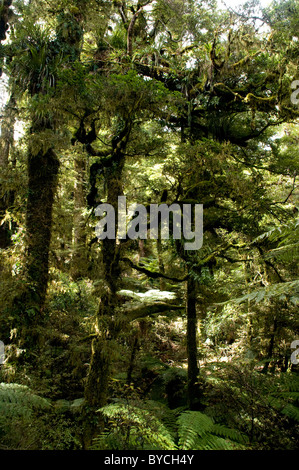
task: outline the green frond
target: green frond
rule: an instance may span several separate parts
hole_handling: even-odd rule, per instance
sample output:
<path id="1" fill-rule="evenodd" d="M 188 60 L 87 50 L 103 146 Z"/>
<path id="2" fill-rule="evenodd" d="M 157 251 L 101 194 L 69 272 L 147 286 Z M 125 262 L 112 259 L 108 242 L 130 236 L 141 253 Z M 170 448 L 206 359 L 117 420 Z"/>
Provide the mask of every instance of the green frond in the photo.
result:
<path id="1" fill-rule="evenodd" d="M 164 425 L 171 435 L 174 440 L 177 433 L 177 418 L 179 413 L 178 409 L 173 410 L 169 408 L 166 404 L 152 400 L 147 400 L 146 404 L 149 411 L 153 415 L 158 417 L 162 424 Z"/>
<path id="2" fill-rule="evenodd" d="M 243 434 L 239 431 L 235 429 L 232 429 L 222 425 L 214 423 L 213 428 L 213 433 L 217 434 L 217 436 L 220 436 L 226 438 L 224 439 L 229 439 L 234 442 L 242 444 L 247 444 L 248 440 L 247 436 Z"/>
<path id="3" fill-rule="evenodd" d="M 193 449 L 199 435 L 201 437 L 206 433 L 210 431 L 213 427 L 213 422 L 211 418 L 204 414 L 199 412 L 191 411 L 186 411 L 180 415 L 178 419 L 179 431 L 179 447 L 185 450 Z"/>
<path id="4" fill-rule="evenodd" d="M 215 423 L 210 417 L 198 411 L 185 411 L 180 416 L 178 420 L 179 447 L 184 450 L 229 450 L 243 447 L 241 446 L 248 442 L 248 438 L 238 431 Z"/>
<path id="5" fill-rule="evenodd" d="M 288 404 L 283 408 L 282 413 L 283 414 L 290 418 L 299 423 L 299 407 L 296 406 L 292 404 Z"/>
<path id="6" fill-rule="evenodd" d="M 252 243 L 254 244 L 267 241 L 271 243 L 275 243 L 278 245 L 276 247 L 268 251 L 264 256 L 268 259 L 275 258 L 281 261 L 290 262 L 298 257 L 298 245 L 299 223 L 299 219 L 295 219 L 297 220 L 292 221 L 287 224 L 283 224 L 278 227 L 275 227 L 267 232 L 264 233 L 257 237 Z"/>
<path id="7" fill-rule="evenodd" d="M 283 224 L 268 231 L 263 233 L 253 240 L 253 244 L 268 240 L 272 242 L 279 241 L 280 239 L 281 243 L 291 238 L 295 240 L 298 236 L 299 224 L 299 219 L 297 218 L 296 220 L 292 221 L 287 224 Z"/>
<path id="8" fill-rule="evenodd" d="M 199 439 L 198 438 L 196 450 L 234 450 L 236 447 L 230 442 L 222 438 L 212 434 L 208 433 L 203 438 Z"/>
<path id="9" fill-rule="evenodd" d="M 281 385 L 281 390 L 277 391 L 277 390 L 269 394 L 268 399 L 269 404 L 273 407 L 280 413 L 295 421 L 299 423 L 299 378 L 295 375 L 287 375 L 283 377 Z"/>
<path id="10" fill-rule="evenodd" d="M 1 418 L 6 419 L 15 416 L 22 416 L 27 417 L 31 415 L 34 410 L 39 409 L 47 409 L 51 406 L 49 401 L 35 394 L 26 386 L 13 383 L 9 384 L 1 383 L 0 386 L 0 414 Z"/>
<path id="11" fill-rule="evenodd" d="M 258 303 L 262 301 L 266 301 L 272 298 L 285 298 L 285 296 L 290 296 L 290 301 L 296 305 L 298 301 L 299 293 L 299 280 L 292 281 L 273 284 L 262 288 L 256 289 L 248 294 L 238 298 L 232 299 L 228 301 L 221 303 L 216 305 L 222 305 L 233 302 L 233 303 L 240 304 L 246 301 L 250 301 L 256 303 Z"/>
<path id="12" fill-rule="evenodd" d="M 175 450 L 176 446 L 170 433 L 162 423 L 151 413 L 146 409 L 142 409 L 136 406 L 119 403 L 114 403 L 106 406 L 98 410 L 107 420 L 109 425 L 108 429 L 94 440 L 93 449 L 102 449 L 107 447 L 120 450 L 133 449 L 139 450 L 143 449 L 152 450 L 158 449 L 163 450 Z"/>
<path id="13" fill-rule="evenodd" d="M 297 243 L 292 243 L 281 246 L 269 251 L 265 256 L 268 259 L 275 258 L 280 261 L 291 262 L 298 257 L 299 245 L 298 241 Z"/>
<path id="14" fill-rule="evenodd" d="M 287 383 L 288 391 L 291 392 L 299 392 L 299 377 L 292 377 Z"/>

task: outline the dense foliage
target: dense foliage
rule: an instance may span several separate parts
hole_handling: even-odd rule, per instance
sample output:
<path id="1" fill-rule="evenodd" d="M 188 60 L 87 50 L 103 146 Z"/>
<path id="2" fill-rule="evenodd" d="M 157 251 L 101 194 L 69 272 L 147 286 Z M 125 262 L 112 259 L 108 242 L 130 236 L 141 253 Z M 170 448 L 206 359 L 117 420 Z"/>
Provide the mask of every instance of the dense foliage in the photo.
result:
<path id="1" fill-rule="evenodd" d="M 0 338 L 5 346 L 5 359 L 0 366 L 0 449 L 216 450 L 297 449 L 299 434 L 299 387 L 298 362 L 294 342 L 299 339 L 298 300 L 298 197 L 295 190 L 298 167 L 298 104 L 299 0 L 274 0 L 267 8 L 253 0 L 240 7 L 221 7 L 216 1 L 174 0 L 124 1 L 90 0 L 0 0 L 0 60 L 2 88 L 0 155 Z M 97 239 L 97 207 L 105 202 L 117 210 L 120 196 L 126 196 L 127 206 L 141 204 L 149 215 L 152 204 L 203 205 L 203 244 L 200 250 L 187 250 L 184 238 L 137 237 Z M 129 216 L 135 232 L 142 231 L 132 212 Z M 150 216 L 144 230 L 149 234 Z"/>

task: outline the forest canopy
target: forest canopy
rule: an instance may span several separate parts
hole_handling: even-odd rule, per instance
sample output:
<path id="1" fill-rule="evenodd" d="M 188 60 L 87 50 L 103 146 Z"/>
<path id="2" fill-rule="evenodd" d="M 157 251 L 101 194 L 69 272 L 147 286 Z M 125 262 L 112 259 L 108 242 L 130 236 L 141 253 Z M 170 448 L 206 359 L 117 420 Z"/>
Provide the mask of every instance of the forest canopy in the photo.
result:
<path id="1" fill-rule="evenodd" d="M 81 0 L 0 0 L 0 399 L 0 450 L 295 450 L 299 443 L 298 195 L 296 191 L 299 153 L 299 0 L 275 0 L 265 6 L 254 0 L 235 6 L 211 0 L 135 0 L 129 1 Z M 100 216 L 113 221 L 111 235 L 99 237 Z M 115 236 L 126 222 L 131 229 L 120 237 Z M 123 200 L 131 210 L 124 214 L 118 211 Z M 184 230 L 178 234 L 177 214 Z"/>

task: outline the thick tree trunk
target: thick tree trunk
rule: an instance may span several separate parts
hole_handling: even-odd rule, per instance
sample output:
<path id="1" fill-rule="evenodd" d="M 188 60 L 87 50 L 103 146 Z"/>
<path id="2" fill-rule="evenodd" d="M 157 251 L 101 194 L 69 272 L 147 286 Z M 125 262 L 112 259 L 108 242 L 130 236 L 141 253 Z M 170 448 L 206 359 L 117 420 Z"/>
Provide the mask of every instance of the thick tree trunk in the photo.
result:
<path id="1" fill-rule="evenodd" d="M 27 258 L 26 262 L 27 274 L 27 280 L 34 288 L 36 305 L 41 309 L 44 304 L 48 281 L 49 255 L 51 236 L 53 202 L 57 184 L 57 177 L 59 166 L 58 158 L 53 150 L 49 149 L 46 153 L 39 153 L 35 156 L 29 154 L 28 161 L 28 172 L 29 176 L 27 208 L 26 215 L 27 241 Z"/>
<path id="2" fill-rule="evenodd" d="M 10 15 L 12 12 L 11 8 L 13 1 L 11 0 L 3 0 L 1 1 L 0 20 L 0 42 L 6 39 L 6 34 L 9 27 L 9 23 Z M 0 69 L 0 77 L 2 74 L 2 69 Z"/>
<path id="3" fill-rule="evenodd" d="M 26 213 L 26 287 L 23 293 L 16 296 L 14 303 L 17 311 L 22 313 L 21 330 L 22 344 L 29 350 L 35 347 L 37 342 L 42 341 L 42 336 L 39 331 L 39 327 L 43 322 L 43 309 L 46 297 L 49 275 L 49 255 L 51 238 L 53 205 L 57 184 L 57 179 L 59 168 L 59 160 L 52 146 L 45 150 L 41 147 L 38 153 L 32 144 L 33 138 L 28 147 L 28 193 Z M 33 137 L 37 137 L 45 131 L 54 131 L 55 125 L 53 118 L 46 115 L 42 117 L 33 116 L 32 125 L 30 132 Z M 81 34 L 76 30 L 73 37 L 63 38 L 65 47 L 68 44 L 73 53 L 72 57 L 67 57 L 70 61 L 74 58 L 79 58 L 80 50 Z M 46 93 L 38 82 L 32 82 L 28 88 L 32 97 Z M 58 24 L 56 32 L 58 38 L 60 25 Z M 80 24 L 80 20 L 74 17 L 74 21 Z"/>
<path id="4" fill-rule="evenodd" d="M 26 247 L 25 270 L 26 283 L 25 290 L 15 297 L 14 304 L 19 317 L 21 328 L 20 334 L 22 343 L 29 354 L 40 344 L 42 337 L 39 330 L 44 320 L 43 312 L 49 277 L 49 254 L 51 238 L 53 203 L 57 185 L 57 178 L 59 167 L 59 161 L 52 147 L 45 151 L 40 150 L 37 155 L 29 145 L 28 154 L 28 194 L 26 212 Z M 40 125 L 38 129 L 32 129 L 31 132 L 42 132 Z"/>

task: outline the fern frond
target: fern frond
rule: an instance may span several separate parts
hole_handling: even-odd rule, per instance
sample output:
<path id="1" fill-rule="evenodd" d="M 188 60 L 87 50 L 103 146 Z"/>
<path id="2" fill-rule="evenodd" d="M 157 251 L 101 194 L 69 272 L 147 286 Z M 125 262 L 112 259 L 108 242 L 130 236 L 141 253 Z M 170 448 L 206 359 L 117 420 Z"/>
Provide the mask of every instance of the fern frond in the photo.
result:
<path id="1" fill-rule="evenodd" d="M 273 393 L 268 396 L 268 403 L 282 414 L 298 422 L 299 424 L 299 406 L 298 408 L 299 401 L 299 378 L 295 375 L 287 376 L 286 374 L 281 381 L 282 389 L 277 391 Z"/>
<path id="2" fill-rule="evenodd" d="M 299 409 L 298 407 L 293 405 L 294 404 L 288 404 L 283 408 L 282 413 L 283 414 L 290 418 L 299 423 Z"/>
<path id="3" fill-rule="evenodd" d="M 298 236 L 299 222 L 299 218 L 295 219 L 297 220 L 292 221 L 287 224 L 282 224 L 281 226 L 275 227 L 269 231 L 265 232 L 254 239 L 252 243 L 255 244 L 263 241 L 268 240 L 272 242 L 283 240 L 282 242 L 291 239 L 297 240 Z"/>
<path id="4" fill-rule="evenodd" d="M 290 296 L 290 300 L 295 304 L 297 303 L 299 295 L 299 280 L 295 280 L 293 281 L 285 282 L 269 285 L 269 286 L 257 289 L 241 297 L 237 298 L 221 303 L 216 305 L 224 305 L 229 303 L 233 303 L 240 304 L 246 301 L 250 301 L 256 303 L 274 298 L 278 298 L 288 296 Z"/>
<path id="5" fill-rule="evenodd" d="M 174 450 L 177 448 L 170 433 L 162 423 L 152 414 L 148 410 L 120 403 L 110 404 L 98 410 L 100 412 L 113 424 L 118 424 L 118 429 L 114 430 L 113 433 L 120 439 L 122 433 L 130 436 L 130 439 L 126 441 L 126 445 L 147 449 Z M 95 440 L 95 447 L 101 441 L 101 437 L 97 440 Z"/>
<path id="6" fill-rule="evenodd" d="M 235 449 L 234 445 L 230 442 L 222 438 L 209 433 L 202 437 L 204 438 L 199 439 L 196 450 L 233 450 Z"/>
<path id="7" fill-rule="evenodd" d="M 43 409 L 50 408 L 51 405 L 49 401 L 35 394 L 26 386 L 14 383 L 10 384 L 0 383 L 0 415 L 2 418 L 6 417 L 6 418 L 14 416 L 24 416 L 28 417 L 32 413 L 34 409 Z"/>
<path id="8" fill-rule="evenodd" d="M 232 429 L 222 425 L 215 423 L 212 428 L 213 432 L 214 433 L 218 436 L 223 437 L 226 439 L 229 439 L 234 442 L 242 444 L 247 444 L 249 441 L 248 437 L 239 431 L 235 429 Z"/>
<path id="9" fill-rule="evenodd" d="M 297 243 L 293 243 L 278 247 L 267 252 L 265 256 L 266 259 L 275 258 L 280 261 L 291 262 L 298 257 L 299 245 L 298 241 Z"/>
<path id="10" fill-rule="evenodd" d="M 181 449 L 185 450 L 189 450 L 193 449 L 196 444 L 198 436 L 202 437 L 205 434 L 213 428 L 213 422 L 211 418 L 204 414 L 200 412 L 190 411 L 185 411 L 180 415 L 178 419 L 179 431 L 179 445 Z"/>
<path id="11" fill-rule="evenodd" d="M 179 447 L 184 450 L 229 450 L 241 448 L 248 442 L 248 438 L 237 430 L 228 428 L 224 426 L 214 423 L 213 419 L 203 413 L 196 411 L 185 411 L 180 416 L 178 420 Z"/>

